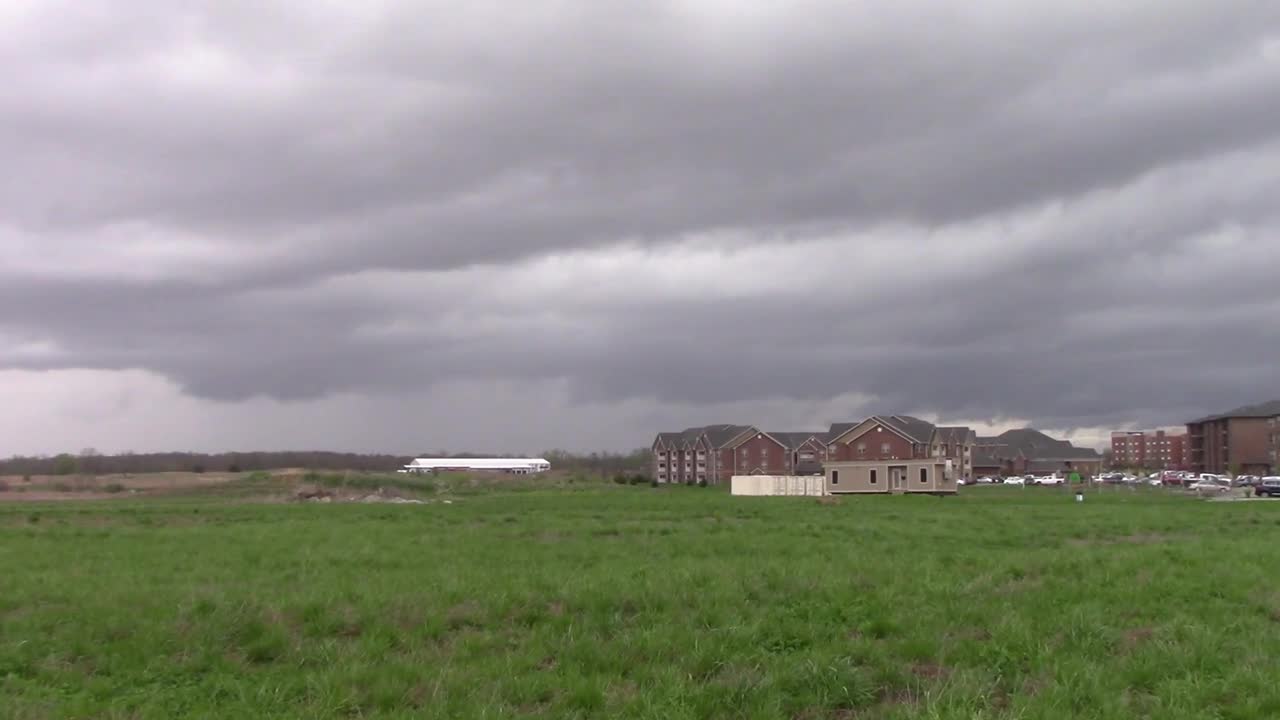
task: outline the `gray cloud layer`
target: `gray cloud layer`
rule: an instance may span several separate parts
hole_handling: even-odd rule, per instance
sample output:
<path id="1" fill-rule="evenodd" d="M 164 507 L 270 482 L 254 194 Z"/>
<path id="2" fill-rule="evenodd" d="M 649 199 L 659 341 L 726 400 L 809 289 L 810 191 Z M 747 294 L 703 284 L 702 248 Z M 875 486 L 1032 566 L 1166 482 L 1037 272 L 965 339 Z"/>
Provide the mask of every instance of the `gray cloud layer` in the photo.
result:
<path id="1" fill-rule="evenodd" d="M 878 408 L 969 418 L 1021 417 L 1059 427 L 1182 421 L 1187 415 L 1280 392 L 1275 271 L 1280 265 L 1280 6 L 1270 2 L 1137 2 L 1099 14 L 1069 2 L 1019 3 L 991 0 L 943 11 L 934 3 L 816 3 L 803 14 L 780 4 L 575 2 L 525 8 L 507 3 L 239 3 L 132 3 L 130 18 L 109 2 L 42 3 L 0 13 L 0 145 L 8 170 L 0 181 L 0 368 L 147 369 L 201 397 L 309 399 L 333 393 L 394 394 L 473 380 L 564 381 L 577 402 L 620 403 L 635 397 L 705 406 L 785 398 L 800 406 L 845 393 L 867 394 Z M 546 444 L 573 421 L 549 417 Z"/>

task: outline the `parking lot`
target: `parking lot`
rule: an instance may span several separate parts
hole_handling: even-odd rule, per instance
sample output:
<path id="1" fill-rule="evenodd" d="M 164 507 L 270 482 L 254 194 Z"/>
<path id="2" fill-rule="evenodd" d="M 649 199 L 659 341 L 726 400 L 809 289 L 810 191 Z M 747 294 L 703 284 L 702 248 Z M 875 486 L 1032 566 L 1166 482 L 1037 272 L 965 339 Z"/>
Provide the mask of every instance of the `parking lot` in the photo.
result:
<path id="1" fill-rule="evenodd" d="M 1034 475 L 996 477 L 987 475 L 961 484 L 974 488 L 1002 486 L 1083 488 L 1090 491 L 1158 489 L 1204 497 L 1217 500 L 1267 500 L 1280 496 L 1280 477 L 1243 475 L 1236 478 L 1225 474 L 1195 473 L 1183 471 L 1161 471 L 1143 475 L 1118 472 L 1104 472 L 1095 477 L 1081 477 L 1078 482 L 1072 482 L 1060 474 L 1038 476 Z"/>

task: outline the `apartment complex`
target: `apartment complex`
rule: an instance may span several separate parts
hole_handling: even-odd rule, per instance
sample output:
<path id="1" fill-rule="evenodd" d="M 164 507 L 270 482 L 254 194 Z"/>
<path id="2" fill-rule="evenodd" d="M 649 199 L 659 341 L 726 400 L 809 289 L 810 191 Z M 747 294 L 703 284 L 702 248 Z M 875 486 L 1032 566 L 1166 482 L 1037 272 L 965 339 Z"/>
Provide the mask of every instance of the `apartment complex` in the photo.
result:
<path id="1" fill-rule="evenodd" d="M 969 477 L 972 473 L 972 454 L 977 435 L 969 427 L 940 427 L 915 417 L 898 415 L 877 415 L 857 423 L 840 423 L 831 425 L 827 434 L 827 461 L 833 463 L 840 462 L 935 459 L 943 463 L 950 461 L 954 477 Z"/>
<path id="2" fill-rule="evenodd" d="M 1056 439 L 1034 429 L 1014 429 L 996 436 L 979 436 L 975 442 L 973 472 L 977 475 L 1000 476 L 1078 472 L 1087 476 L 1093 476 L 1101 472 L 1102 456 L 1095 449 L 1077 447 L 1068 441 Z"/>
<path id="3" fill-rule="evenodd" d="M 653 444 L 653 477 L 663 483 L 727 483 L 733 475 L 773 475 L 820 474 L 825 449 L 821 433 L 801 432 L 766 432 L 749 425 L 720 424 L 658 434 Z"/>
<path id="4" fill-rule="evenodd" d="M 885 465 L 886 488 L 894 483 L 886 468 L 923 462 L 929 467 L 944 467 L 943 476 L 970 478 L 980 474 L 1020 474 L 1074 469 L 1091 474 L 1098 472 L 1102 460 L 1095 450 L 1076 447 L 1033 430 L 1014 430 L 992 438 L 981 438 L 968 426 L 937 426 L 922 419 L 901 415 L 876 415 L 859 422 L 833 423 L 826 432 L 777 432 L 760 430 L 757 426 L 724 424 L 659 433 L 653 443 L 653 477 L 663 483 L 727 483 L 733 475 L 823 475 L 824 466 Z M 930 471 L 929 489 L 934 489 L 934 473 Z"/>
<path id="5" fill-rule="evenodd" d="M 1252 474 L 1257 475 L 1268 475 L 1280 462 L 1280 400 L 1237 408 L 1227 412 L 1198 419 L 1187 424 L 1187 442 L 1190 469 L 1195 472 Z"/>
<path id="6" fill-rule="evenodd" d="M 1153 470 L 1190 470 L 1186 431 L 1154 431 L 1119 431 L 1111 433 L 1112 464 L 1119 467 Z"/>

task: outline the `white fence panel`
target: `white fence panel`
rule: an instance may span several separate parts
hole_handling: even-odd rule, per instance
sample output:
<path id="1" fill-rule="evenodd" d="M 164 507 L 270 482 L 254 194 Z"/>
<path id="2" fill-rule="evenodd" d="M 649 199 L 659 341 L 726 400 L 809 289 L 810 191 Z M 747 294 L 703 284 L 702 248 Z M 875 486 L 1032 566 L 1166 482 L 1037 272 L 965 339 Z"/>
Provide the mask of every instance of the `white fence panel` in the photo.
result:
<path id="1" fill-rule="evenodd" d="M 777 476 L 755 475 L 748 476 L 736 475 L 731 478 L 731 494 L 742 496 L 820 496 L 825 494 L 825 478 L 821 476 Z"/>

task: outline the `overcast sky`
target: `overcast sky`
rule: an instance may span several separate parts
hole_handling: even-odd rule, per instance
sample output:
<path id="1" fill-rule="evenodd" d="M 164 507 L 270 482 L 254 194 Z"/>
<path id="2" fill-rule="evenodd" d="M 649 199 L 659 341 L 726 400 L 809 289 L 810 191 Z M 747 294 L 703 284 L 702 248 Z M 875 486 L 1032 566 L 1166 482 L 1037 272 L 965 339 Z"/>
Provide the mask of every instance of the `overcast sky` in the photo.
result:
<path id="1" fill-rule="evenodd" d="M 1095 443 L 1109 428 L 1171 424 L 1280 393 L 1280 4 L 1272 0 L 1139 0 L 1102 4 L 1074 0 L 870 1 L 606 0 L 506 1 L 0 0 L 0 399 L 0 455 L 80 450 L 336 449 L 366 451 L 624 449 L 647 445 L 655 431 L 721 421 L 800 431 L 887 410 L 993 429 L 1031 424 Z"/>

